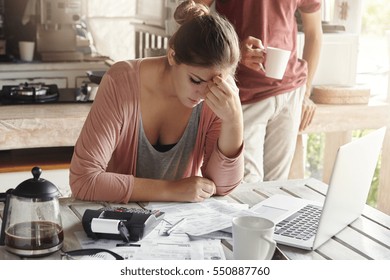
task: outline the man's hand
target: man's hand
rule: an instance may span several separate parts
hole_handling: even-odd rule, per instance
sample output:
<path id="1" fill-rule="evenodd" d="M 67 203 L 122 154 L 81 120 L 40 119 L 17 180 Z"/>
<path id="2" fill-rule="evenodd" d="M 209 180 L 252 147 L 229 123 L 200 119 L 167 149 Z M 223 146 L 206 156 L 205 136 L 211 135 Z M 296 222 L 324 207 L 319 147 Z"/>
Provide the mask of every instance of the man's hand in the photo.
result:
<path id="1" fill-rule="evenodd" d="M 264 71 L 264 67 L 263 65 L 265 58 L 265 50 L 261 40 L 251 36 L 242 41 L 240 49 L 241 49 L 241 60 L 240 62 L 247 67 L 252 69 L 256 71 Z"/>
<path id="2" fill-rule="evenodd" d="M 315 113 L 317 105 L 316 107 L 316 105 L 311 99 L 305 96 L 303 101 L 302 108 L 301 121 L 299 129 L 299 131 L 302 131 L 306 129 L 311 123 Z"/>

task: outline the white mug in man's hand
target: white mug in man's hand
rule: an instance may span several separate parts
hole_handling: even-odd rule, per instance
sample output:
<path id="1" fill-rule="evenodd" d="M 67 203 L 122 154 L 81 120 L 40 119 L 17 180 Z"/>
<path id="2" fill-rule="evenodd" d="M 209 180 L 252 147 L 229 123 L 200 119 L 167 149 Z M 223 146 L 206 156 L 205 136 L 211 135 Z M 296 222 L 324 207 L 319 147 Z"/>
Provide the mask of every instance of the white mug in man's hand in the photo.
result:
<path id="1" fill-rule="evenodd" d="M 276 243 L 273 239 L 275 224 L 271 221 L 265 218 L 250 216 L 234 217 L 232 221 L 233 243 L 233 256 L 235 260 L 268 260 L 272 259 L 276 247 Z"/>
<path id="2" fill-rule="evenodd" d="M 281 49 L 272 47 L 267 47 L 266 50 L 265 71 L 266 78 L 267 77 L 268 77 L 280 80 L 283 78 L 288 62 L 290 57 L 291 51 Z"/>

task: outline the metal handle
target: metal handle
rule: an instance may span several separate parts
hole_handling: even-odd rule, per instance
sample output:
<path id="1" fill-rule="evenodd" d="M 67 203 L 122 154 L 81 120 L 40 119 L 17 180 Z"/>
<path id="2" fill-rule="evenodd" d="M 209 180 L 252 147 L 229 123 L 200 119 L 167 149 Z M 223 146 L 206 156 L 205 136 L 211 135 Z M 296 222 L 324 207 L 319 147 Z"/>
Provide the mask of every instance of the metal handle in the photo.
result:
<path id="1" fill-rule="evenodd" d="M 6 193 L 0 193 L 0 201 L 5 203 L 5 205 L 3 211 L 2 222 L 1 226 L 0 239 L 0 246 L 5 245 L 5 227 L 7 222 L 9 207 L 9 202 L 11 195 L 10 195 L 13 189 L 9 189 Z"/>

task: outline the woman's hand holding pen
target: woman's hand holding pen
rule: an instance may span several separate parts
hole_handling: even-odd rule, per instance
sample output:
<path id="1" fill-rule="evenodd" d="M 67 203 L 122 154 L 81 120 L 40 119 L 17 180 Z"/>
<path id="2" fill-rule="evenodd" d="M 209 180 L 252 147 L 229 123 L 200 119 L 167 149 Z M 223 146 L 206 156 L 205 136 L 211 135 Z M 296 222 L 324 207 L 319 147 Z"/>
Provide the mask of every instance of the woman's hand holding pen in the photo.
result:
<path id="1" fill-rule="evenodd" d="M 171 189 L 177 201 L 200 202 L 206 199 L 211 197 L 212 195 L 216 193 L 216 187 L 213 181 L 206 178 L 197 176 L 185 178 L 172 182 Z"/>
<path id="2" fill-rule="evenodd" d="M 166 201 L 189 202 L 200 202 L 210 197 L 216 193 L 216 187 L 213 181 L 204 177 L 196 176 L 189 177 L 177 180 L 164 180 L 141 178 L 135 177 L 134 188 L 129 201 Z"/>

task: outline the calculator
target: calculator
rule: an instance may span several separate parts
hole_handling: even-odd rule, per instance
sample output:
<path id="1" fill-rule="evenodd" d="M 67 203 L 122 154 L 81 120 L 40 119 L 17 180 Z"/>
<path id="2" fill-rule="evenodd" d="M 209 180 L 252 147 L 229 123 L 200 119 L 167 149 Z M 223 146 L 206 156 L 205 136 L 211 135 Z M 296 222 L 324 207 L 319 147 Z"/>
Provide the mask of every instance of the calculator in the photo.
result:
<path id="1" fill-rule="evenodd" d="M 95 239 L 108 239 L 121 240 L 125 242 L 130 242 L 139 241 L 152 231 L 161 221 L 164 217 L 165 213 L 158 210 L 148 210 L 140 208 L 112 207 L 107 207 L 96 210 L 88 209 L 84 212 L 82 219 L 82 225 L 88 237 Z"/>

